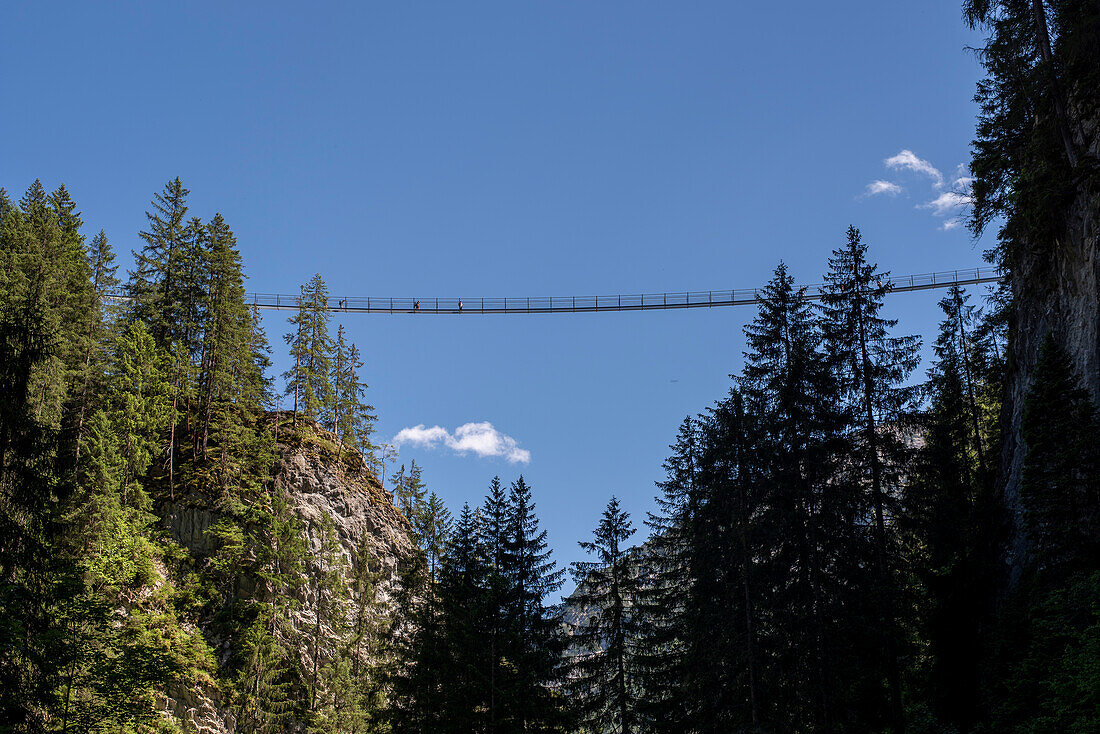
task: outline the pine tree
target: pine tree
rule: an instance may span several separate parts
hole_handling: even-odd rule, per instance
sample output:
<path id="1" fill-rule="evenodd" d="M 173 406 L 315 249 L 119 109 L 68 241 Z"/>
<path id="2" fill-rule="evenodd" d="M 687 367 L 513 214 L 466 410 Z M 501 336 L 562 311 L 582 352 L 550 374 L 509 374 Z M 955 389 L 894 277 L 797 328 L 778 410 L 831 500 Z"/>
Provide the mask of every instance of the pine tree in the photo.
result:
<path id="1" fill-rule="evenodd" d="M 900 521 L 908 542 L 908 564 L 917 587 L 923 591 L 917 614 L 919 636 L 926 648 L 926 666 L 915 669 L 914 686 L 936 719 L 964 731 L 976 722 L 979 701 L 980 625 L 981 610 L 985 603 L 981 593 L 985 583 L 978 560 L 981 489 L 980 471 L 975 453 L 961 356 L 958 351 L 957 328 L 950 317 L 942 324 L 926 389 L 930 399 L 924 418 L 924 442 L 903 493 L 903 511 Z M 949 311 L 954 299 L 945 299 L 943 304 Z"/>
<path id="2" fill-rule="evenodd" d="M 1005 217 L 999 252 L 1004 265 L 1016 265 L 1024 247 L 1059 241 L 1057 230 L 1066 200 L 1090 189 L 1085 183 L 1096 178 L 1095 166 L 1085 131 L 1100 115 L 1100 97 L 1096 94 L 1100 77 L 1100 54 L 1094 42 L 1100 12 L 1092 3 L 1075 1 L 1027 2 L 1020 0 L 964 0 L 964 17 L 972 28 L 990 31 L 980 57 L 988 76 L 978 84 L 975 98 L 980 107 L 972 164 L 974 205 L 971 226 L 976 236 L 997 217 Z"/>
<path id="3" fill-rule="evenodd" d="M 353 379 L 357 380 L 354 369 L 349 366 L 350 356 L 350 344 L 346 341 L 344 328 L 342 324 L 338 326 L 337 336 L 333 343 L 333 351 L 331 359 L 332 369 L 332 381 L 334 398 L 333 402 L 332 421 L 330 430 L 341 439 L 347 431 L 341 431 L 342 425 L 346 420 L 346 415 L 351 412 L 343 399 L 349 374 Z"/>
<path id="4" fill-rule="evenodd" d="M 760 592 L 756 560 L 767 558 L 771 549 L 759 542 L 768 538 L 753 520 L 766 509 L 767 469 L 755 443 L 755 422 L 746 415 L 740 394 L 734 391 L 699 420 L 695 510 L 688 526 L 688 562 L 692 579 L 685 608 L 686 652 L 686 689 L 693 692 L 690 722 L 695 729 L 756 730 L 765 719 L 762 709 L 766 698 L 761 683 L 761 656 L 760 613 L 770 611 L 767 597 Z"/>
<path id="5" fill-rule="evenodd" d="M 244 298 L 244 279 L 234 235 L 221 215 L 217 213 L 208 226 L 206 238 L 208 243 L 206 292 L 201 312 L 205 315 L 202 326 L 203 340 L 197 374 L 193 449 L 199 481 L 206 485 L 222 488 L 263 481 L 272 457 L 272 438 L 256 418 L 268 403 L 270 388 L 264 371 L 270 363 L 267 345 L 257 313 L 250 313 Z"/>
<path id="6" fill-rule="evenodd" d="M 172 392 L 168 377 L 169 367 L 167 359 L 141 321 L 137 321 L 118 339 L 114 361 L 108 374 L 110 412 L 124 459 L 123 503 L 129 502 L 132 495 L 139 490 L 139 484 L 153 460 L 160 441 L 160 433 L 172 419 L 171 401 Z"/>
<path id="7" fill-rule="evenodd" d="M 560 589 L 564 571 L 557 568 L 548 547 L 546 530 L 540 529 L 531 490 L 521 476 L 510 486 L 508 504 L 508 538 L 505 548 L 504 576 L 508 584 L 505 605 L 506 628 L 509 632 L 503 656 L 511 665 L 510 675 L 503 689 L 502 721 L 519 730 L 554 730 L 564 722 L 563 706 L 550 686 L 558 682 L 560 660 L 564 645 L 556 617 L 545 604 L 546 597 Z"/>
<path id="8" fill-rule="evenodd" d="M 141 252 L 134 252 L 136 269 L 130 272 L 127 290 L 131 302 L 130 321 L 140 320 L 145 323 L 157 346 L 169 354 L 171 363 L 172 406 L 168 429 L 166 465 L 169 493 L 175 495 L 178 444 L 190 417 L 190 402 L 193 396 L 194 363 L 202 344 L 201 324 L 204 320 L 203 305 L 205 297 L 207 232 L 198 218 L 185 219 L 188 211 L 186 200 L 189 192 L 177 177 L 166 184 L 162 192 L 153 196 L 151 213 L 147 211 L 148 229 L 139 234 L 145 243 Z"/>
<path id="9" fill-rule="evenodd" d="M 1042 348 L 1026 403 L 1022 430 L 1027 449 L 1021 484 L 1021 499 L 1025 506 L 1025 520 L 1037 570 L 1047 584 L 1060 582 L 1076 572 L 1100 569 L 1100 467 L 1100 455 L 1095 441 L 1100 425 L 1095 405 L 1081 386 L 1066 354 L 1049 335 Z"/>
<path id="10" fill-rule="evenodd" d="M 508 687 L 502 662 L 506 657 L 508 627 L 507 608 L 510 585 L 508 545 L 510 538 L 510 509 L 509 495 L 498 477 L 494 476 L 490 483 L 489 489 L 481 507 L 481 521 L 478 526 L 479 541 L 485 564 L 483 622 L 488 653 L 485 658 L 486 667 L 482 672 L 488 694 L 487 707 L 488 731 L 495 732 L 506 722 L 502 693 Z"/>
<path id="11" fill-rule="evenodd" d="M 333 350 L 328 326 L 331 316 L 328 307 L 328 291 L 321 277 L 318 273 L 301 290 L 298 313 L 287 321 L 295 327 L 285 338 L 295 365 L 283 375 L 287 382 L 286 395 L 294 394 L 294 409 L 295 423 L 300 408 L 306 418 L 323 423 L 330 423 L 333 405 L 330 356 Z"/>
<path id="12" fill-rule="evenodd" d="M 0 191 L 0 396 L 0 520 L 0 618 L 0 709 L 4 725 L 15 731 L 32 731 L 45 726 L 53 699 L 51 684 L 57 674 L 55 646 L 51 645 L 49 632 L 54 622 L 48 610 L 50 552 L 57 532 L 54 511 L 60 493 L 53 468 L 54 430 L 36 415 L 36 376 L 49 369 L 57 333 L 50 319 L 47 297 L 49 273 L 40 238 L 35 236 L 30 215 L 16 206 Z"/>
<path id="13" fill-rule="evenodd" d="M 489 731 L 491 690 L 486 672 L 490 646 L 486 644 L 488 636 L 485 623 L 487 578 L 488 570 L 479 537 L 478 516 L 466 503 L 459 516 L 450 542 L 442 559 L 439 575 L 440 611 L 443 629 L 441 634 L 447 653 L 446 663 L 443 671 L 447 685 L 441 698 L 444 718 L 454 732 L 473 731 Z"/>
<path id="14" fill-rule="evenodd" d="M 426 556 L 430 581 L 434 582 L 438 580 L 438 571 L 442 558 L 449 543 L 454 519 L 441 498 L 433 491 L 429 495 L 424 505 L 424 509 L 420 516 L 416 534 L 420 539 L 421 546 Z"/>
<path id="15" fill-rule="evenodd" d="M 844 448 L 843 417 L 838 405 L 838 386 L 822 351 L 820 327 L 802 290 L 797 290 L 783 263 L 764 290 L 758 315 L 745 329 L 749 350 L 740 383 L 746 411 L 759 422 L 754 443 L 762 466 L 757 541 L 762 547 L 757 577 L 770 608 L 758 610 L 770 632 L 765 644 L 779 677 L 768 688 L 776 729 L 836 726 L 841 712 L 849 708 L 839 681 L 846 679 L 859 664 L 847 644 L 863 632 L 851 614 L 861 603 L 851 578 L 853 561 L 867 556 L 866 542 L 855 520 L 860 517 L 859 494 L 843 481 L 838 462 Z"/>
<path id="16" fill-rule="evenodd" d="M 983 415 L 980 399 L 981 392 L 980 381 L 986 354 L 991 351 L 989 344 L 976 338 L 980 332 L 975 308 L 969 304 L 969 296 L 959 286 L 953 286 L 939 304 L 945 315 L 935 347 L 937 355 L 942 358 L 949 353 L 957 361 L 963 381 L 965 416 L 970 428 L 969 444 L 976 460 L 979 480 L 984 485 L 990 482 L 992 477 L 988 459 L 990 439 L 987 417 Z"/>
<path id="17" fill-rule="evenodd" d="M 338 330 L 332 358 L 332 376 L 333 396 L 332 429 L 342 444 L 354 448 L 365 456 L 371 452 L 370 436 L 373 432 L 373 424 L 376 419 L 373 406 L 363 402 L 367 386 L 359 380 L 359 371 L 364 367 L 359 351 L 355 344 L 346 342 L 342 324 Z"/>
<path id="18" fill-rule="evenodd" d="M 84 392 L 83 388 L 87 375 L 86 356 L 93 348 L 95 327 L 101 322 L 99 297 L 95 289 L 95 276 L 84 245 L 84 238 L 80 231 L 83 221 L 66 187 L 62 184 L 49 198 L 58 226 L 60 249 L 58 265 L 62 297 L 59 301 L 59 337 L 58 350 L 64 373 L 60 381 L 64 384 L 62 415 L 64 452 L 67 463 L 75 467 L 75 457 L 79 444 Z"/>
<path id="19" fill-rule="evenodd" d="M 102 229 L 91 241 L 86 255 L 91 272 L 91 284 L 94 295 L 93 303 L 85 317 L 85 352 L 80 374 L 79 393 L 75 396 L 76 408 L 75 463 L 79 464 L 81 444 L 83 439 L 85 418 L 93 404 L 94 398 L 104 390 L 103 376 L 110 347 L 110 337 L 115 315 L 117 309 L 110 299 L 117 289 L 120 282 L 116 275 L 118 267 L 115 263 L 115 253 Z"/>
<path id="20" fill-rule="evenodd" d="M 640 688 L 638 718 L 648 732 L 678 732 L 687 730 L 687 716 L 693 692 L 686 688 L 687 658 L 686 601 L 693 592 L 690 558 L 691 527 L 697 515 L 698 499 L 698 427 L 694 419 L 686 417 L 681 424 L 671 455 L 665 462 L 666 479 L 658 483 L 661 493 L 656 499 L 657 511 L 648 515 L 646 522 L 651 532 L 647 551 L 642 560 L 642 583 L 636 604 L 640 638 L 637 654 L 638 682 Z"/>
<path id="21" fill-rule="evenodd" d="M 571 603 L 587 611 L 587 617 L 581 619 L 572 632 L 572 646 L 577 650 L 569 662 L 571 670 L 569 683 L 574 705 L 579 711 L 582 726 L 595 731 L 611 731 L 629 734 L 639 730 L 635 722 L 636 696 L 634 651 L 637 640 L 637 624 L 633 609 L 639 583 L 632 564 L 632 556 L 625 545 L 635 531 L 628 514 L 622 511 L 616 498 L 612 496 L 591 540 L 579 542 L 583 550 L 596 557 L 595 561 L 573 562 L 572 569 L 578 590 L 571 596 Z"/>
<path id="22" fill-rule="evenodd" d="M 1049 334 L 1042 345 L 1025 405 L 1021 429 L 1027 447 L 1019 490 L 1024 527 L 1031 552 L 1021 577 L 1006 595 L 991 637 L 991 654 L 985 666 L 987 693 L 991 702 L 991 731 L 1087 731 L 1100 726 L 1100 679 L 1095 662 L 1100 644 L 1100 456 L 1094 439 L 1100 423 L 1097 410 L 1065 352 Z"/>
<path id="23" fill-rule="evenodd" d="M 425 510 L 426 486 L 422 479 L 422 470 L 413 459 L 406 475 L 404 464 L 398 473 L 394 475 L 395 501 L 398 508 L 410 523 L 413 528 L 417 543 L 422 547 L 423 539 L 417 531 L 423 527 L 422 517 Z"/>
<path id="24" fill-rule="evenodd" d="M 145 321 L 159 348 L 168 349 L 172 343 L 182 339 L 180 307 L 184 273 L 184 251 L 192 234 L 186 216 L 188 211 L 187 198 L 190 192 L 177 177 L 167 183 L 161 192 L 154 195 L 151 212 L 147 211 L 148 229 L 139 234 L 144 243 L 141 252 L 134 252 L 135 270 L 130 272 L 127 291 L 131 301 L 131 319 Z"/>
<path id="25" fill-rule="evenodd" d="M 857 483 L 861 476 L 870 480 L 864 491 L 870 495 L 875 549 L 875 578 L 867 587 L 879 610 L 879 630 L 883 665 L 889 688 L 891 728 L 897 732 L 905 728 L 902 704 L 900 645 L 897 603 L 895 545 L 886 518 L 898 514 L 891 504 L 910 458 L 903 421 L 914 409 L 917 396 L 915 388 L 904 384 L 919 361 L 920 337 L 897 337 L 890 335 L 898 321 L 880 316 L 885 297 L 890 291 L 889 275 L 867 261 L 867 245 L 862 242 L 859 230 L 849 226 L 846 245 L 833 252 L 825 279 L 826 287 L 822 301 L 825 344 L 834 374 L 838 376 L 841 406 L 850 425 L 849 452 Z"/>

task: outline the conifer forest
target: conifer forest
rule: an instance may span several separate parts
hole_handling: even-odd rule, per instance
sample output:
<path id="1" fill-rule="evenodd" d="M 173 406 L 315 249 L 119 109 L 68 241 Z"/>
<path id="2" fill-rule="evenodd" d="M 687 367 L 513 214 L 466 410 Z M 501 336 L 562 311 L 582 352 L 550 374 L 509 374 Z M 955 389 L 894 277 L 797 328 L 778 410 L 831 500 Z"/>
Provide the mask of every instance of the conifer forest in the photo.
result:
<path id="1" fill-rule="evenodd" d="M 1100 5 L 1094 0 L 964 0 L 962 20 L 984 36 L 972 153 L 973 203 L 968 224 L 1002 279 L 993 288 L 955 286 L 941 291 L 938 334 L 916 334 L 889 314 L 888 256 L 856 227 L 819 233 L 832 253 L 817 266 L 824 295 L 811 298 L 781 261 L 746 319 L 744 363 L 732 366 L 728 392 L 667 429 L 670 445 L 656 488 L 612 488 L 572 564 L 556 561 L 538 507 L 554 501 L 554 487 L 534 486 L 519 472 L 486 478 L 461 507 L 448 507 L 425 472 L 377 434 L 370 361 L 381 345 L 354 342 L 333 309 L 321 274 L 304 279 L 294 309 L 262 315 L 246 298 L 245 267 L 229 216 L 196 208 L 187 182 L 173 176 L 151 196 L 131 266 L 119 267 L 112 233 L 87 231 L 78 190 L 10 180 L 0 192 L 0 732 L 265 733 L 639 734 L 833 732 L 1100 732 L 1100 288 Z M 652 512 L 633 518 L 620 502 L 625 491 L 655 494 Z"/>

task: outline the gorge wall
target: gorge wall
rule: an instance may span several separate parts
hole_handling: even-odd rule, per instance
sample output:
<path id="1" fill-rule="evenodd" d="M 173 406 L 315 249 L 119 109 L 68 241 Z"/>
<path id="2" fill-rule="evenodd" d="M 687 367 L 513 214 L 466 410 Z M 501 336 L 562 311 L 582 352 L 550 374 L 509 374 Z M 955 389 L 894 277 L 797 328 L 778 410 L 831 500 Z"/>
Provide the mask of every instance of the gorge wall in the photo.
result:
<path id="1" fill-rule="evenodd" d="M 338 460 L 325 445 L 323 432 L 311 427 L 304 435 L 322 437 L 321 443 L 308 440 L 280 446 L 269 490 L 283 495 L 293 516 L 299 521 L 307 551 L 304 572 L 307 582 L 301 587 L 292 619 L 294 631 L 307 633 L 317 622 L 315 587 L 323 538 L 323 517 L 331 518 L 352 603 L 358 602 L 352 582 L 358 563 L 367 562 L 379 581 L 374 601 L 380 614 L 387 614 L 396 571 L 401 561 L 415 551 L 410 525 L 359 456 L 343 451 Z M 237 723 L 231 706 L 217 685 L 200 685 L 182 689 L 167 689 L 158 699 L 157 708 L 182 731 L 206 734 L 233 734 Z M 208 532 L 221 516 L 203 497 L 193 496 L 157 508 L 168 534 L 191 553 L 198 567 L 217 549 L 214 537 Z M 300 655 L 303 670 L 312 667 L 311 649 L 290 639 L 286 643 Z M 219 657 L 226 656 L 215 635 L 205 635 Z"/>
<path id="2" fill-rule="evenodd" d="M 1011 577 L 1016 576 L 1027 558 L 1028 544 L 1022 529 L 1022 510 L 1019 492 L 1021 476 L 1026 449 L 1021 438 L 1021 427 L 1026 399 L 1041 346 L 1049 333 L 1067 351 L 1083 385 L 1100 406 L 1100 257 L 1098 253 L 1098 219 L 1100 215 L 1100 193 L 1094 186 L 1097 176 L 1082 177 L 1075 198 L 1064 208 L 1064 216 L 1058 227 L 1060 234 L 1054 241 L 1037 247 L 1021 248 L 1012 261 L 1010 286 L 1013 303 L 1013 317 L 1010 323 L 1010 345 L 1003 422 L 1004 432 L 1002 463 L 1004 502 L 1010 524 L 1006 560 Z M 1100 159 L 1100 142 L 1095 123 L 1088 138 L 1093 141 L 1087 153 L 1094 162 Z"/>

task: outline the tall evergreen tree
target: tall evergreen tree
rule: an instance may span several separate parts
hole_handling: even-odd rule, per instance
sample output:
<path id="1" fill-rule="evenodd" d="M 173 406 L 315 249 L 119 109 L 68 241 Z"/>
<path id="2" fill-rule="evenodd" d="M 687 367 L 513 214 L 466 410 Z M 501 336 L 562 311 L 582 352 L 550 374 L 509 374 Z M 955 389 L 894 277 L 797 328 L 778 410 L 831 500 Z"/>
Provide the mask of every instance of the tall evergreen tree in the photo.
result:
<path id="1" fill-rule="evenodd" d="M 172 420 L 171 395 L 168 358 L 158 347 L 142 321 L 136 321 L 118 339 L 114 361 L 108 376 L 110 386 L 109 403 L 115 423 L 114 428 L 124 458 L 123 503 L 128 502 L 152 463 L 160 441 L 160 432 Z"/>
<path id="2" fill-rule="evenodd" d="M 421 546 L 425 554 L 428 567 L 429 579 L 433 582 L 437 581 L 440 564 L 450 541 L 453 523 L 453 518 L 442 499 L 433 491 L 429 495 L 420 514 L 419 523 L 416 532 L 420 539 Z"/>
<path id="3" fill-rule="evenodd" d="M 117 308 L 110 299 L 119 286 L 114 250 L 102 229 L 91 241 L 87 253 L 93 296 L 92 306 L 85 315 L 85 352 L 80 371 L 79 390 L 74 396 L 75 408 L 75 463 L 79 461 L 86 417 L 94 403 L 94 398 L 104 390 L 103 376 L 110 347 L 110 337 Z"/>
<path id="4" fill-rule="evenodd" d="M 373 407 L 363 401 L 367 385 L 360 381 L 359 372 L 364 366 L 357 346 L 345 339 L 343 325 L 338 328 L 332 359 L 332 380 L 333 396 L 332 429 L 343 444 L 354 448 L 365 456 L 371 452 L 370 438 L 376 418 Z"/>
<path id="5" fill-rule="evenodd" d="M 922 701 L 936 720 L 964 731 L 972 728 L 983 718 L 980 688 L 983 628 L 988 627 L 988 609 L 996 567 L 993 557 L 997 525 L 986 460 L 992 441 L 991 425 L 997 410 L 982 405 L 977 365 L 989 363 L 990 341 L 974 337 L 973 313 L 962 290 L 952 289 L 939 304 L 945 316 L 934 344 L 934 358 L 925 388 L 930 400 L 923 417 L 923 444 L 903 490 L 899 524 L 906 540 L 907 570 L 917 591 L 916 602 L 918 637 L 925 649 L 912 673 L 915 700 Z"/>
<path id="6" fill-rule="evenodd" d="M 510 585 L 508 547 L 510 536 L 510 506 L 508 493 L 499 477 L 494 476 L 490 483 L 488 492 L 480 509 L 481 521 L 478 525 L 479 543 L 485 564 L 483 622 L 488 653 L 485 657 L 485 668 L 482 673 L 488 693 L 487 708 L 488 731 L 495 732 L 505 723 L 503 692 L 507 689 L 506 672 L 502 664 L 506 657 L 508 630 L 507 604 Z"/>
<path id="7" fill-rule="evenodd" d="M 286 395 L 294 394 L 294 408 L 295 422 L 300 408 L 306 418 L 323 423 L 330 423 L 333 404 L 331 374 L 332 341 L 328 327 L 331 317 L 328 307 L 328 292 L 321 275 L 317 274 L 301 290 L 298 313 L 287 321 L 295 328 L 284 337 L 290 348 L 290 355 L 294 361 L 294 366 L 283 375 L 287 382 Z"/>
<path id="8" fill-rule="evenodd" d="M 1088 731 L 1100 727 L 1100 679 L 1095 662 L 1100 642 L 1100 456 L 1094 441 L 1099 422 L 1097 410 L 1065 352 L 1049 334 L 1041 349 L 1026 401 L 1022 431 L 1027 447 L 1020 486 L 1024 528 L 1031 551 L 1020 577 L 1006 594 L 990 634 L 989 656 L 983 662 L 985 690 L 989 702 L 990 731 Z"/>
<path id="9" fill-rule="evenodd" d="M 1022 433 L 1028 448 L 1021 485 L 1021 498 L 1025 505 L 1025 519 L 1037 570 L 1048 584 L 1060 582 L 1075 573 L 1100 570 L 1100 455 L 1095 441 L 1100 425 L 1096 407 L 1080 384 L 1066 353 L 1048 336 L 1035 371 L 1035 378 L 1026 403 Z"/>
<path id="10" fill-rule="evenodd" d="M 52 684 L 57 674 L 55 646 L 50 644 L 49 552 L 57 533 L 57 518 L 53 512 L 60 494 L 53 464 L 54 430 L 40 419 L 36 404 L 36 377 L 49 368 L 57 333 L 48 316 L 48 265 L 41 239 L 35 236 L 30 216 L 0 192 L 0 392 L 4 397 L 0 401 L 0 578 L 5 579 L 0 588 L 0 725 L 16 732 L 33 732 L 45 727 L 52 699 Z"/>
<path id="11" fill-rule="evenodd" d="M 771 549 L 758 543 L 764 537 L 752 519 L 763 509 L 761 488 L 768 487 L 763 463 L 754 443 L 754 423 L 745 414 L 741 395 L 733 390 L 727 399 L 712 408 L 699 424 L 698 497 L 693 519 L 687 527 L 690 539 L 688 561 L 693 575 L 685 612 L 687 689 L 695 692 L 689 721 L 698 732 L 712 728 L 757 730 L 764 720 L 763 705 L 767 701 L 761 680 L 761 636 L 758 628 L 760 613 L 770 611 L 767 597 L 761 597 L 754 568 L 757 558 L 766 558 Z"/>
<path id="12" fill-rule="evenodd" d="M 177 177 L 166 184 L 162 192 L 153 196 L 151 213 L 147 211 L 148 228 L 139 234 L 145 244 L 140 252 L 134 252 L 136 270 L 130 271 L 127 289 L 131 304 L 130 319 L 144 321 L 158 347 L 166 351 L 171 358 L 172 411 L 168 426 L 166 465 L 169 491 L 174 497 L 180 438 L 187 426 L 193 390 L 194 363 L 202 344 L 201 325 L 204 319 L 203 306 L 205 298 L 207 233 L 198 218 L 186 219 L 188 191 Z"/>
<path id="13" fill-rule="evenodd" d="M 548 546 L 546 530 L 540 529 L 531 490 L 521 476 L 511 484 L 509 491 L 508 538 L 505 550 L 505 577 L 508 582 L 504 620 L 510 633 L 503 652 L 511 667 L 502 719 L 518 731 L 554 731 L 563 724 L 563 705 L 552 685 L 557 683 L 560 675 L 560 659 L 564 646 L 557 618 L 546 604 L 546 597 L 560 588 L 564 571 L 557 568 Z"/>
<path id="14" fill-rule="evenodd" d="M 672 454 L 665 462 L 666 479 L 657 484 L 662 493 L 656 497 L 657 510 L 648 516 L 646 522 L 651 531 L 647 552 L 643 558 L 642 583 L 636 604 L 640 641 L 636 657 L 638 669 L 637 677 L 640 690 L 638 717 L 646 731 L 673 732 L 687 731 L 688 711 L 695 707 L 689 702 L 693 695 L 686 685 L 688 672 L 687 649 L 689 635 L 684 611 L 692 588 L 692 570 L 690 561 L 691 529 L 697 515 L 698 501 L 699 428 L 695 420 L 687 416 L 681 424 Z"/>
<path id="15" fill-rule="evenodd" d="M 139 234 L 144 243 L 141 251 L 134 253 L 135 269 L 129 273 L 127 291 L 131 301 L 132 318 L 146 323 L 158 346 L 166 350 L 172 343 L 182 339 L 182 318 L 180 307 L 185 268 L 184 253 L 192 233 L 186 217 L 188 211 L 187 198 L 190 192 L 177 177 L 167 183 L 161 192 L 154 195 L 151 211 L 147 211 L 148 228 Z"/>
<path id="16" fill-rule="evenodd" d="M 842 715 L 851 711 L 840 683 L 860 661 L 852 659 L 848 643 L 864 630 L 849 627 L 858 623 L 851 615 L 860 602 L 851 578 L 853 562 L 869 552 L 855 520 L 860 512 L 859 494 L 840 479 L 838 462 L 845 444 L 836 382 L 821 348 L 821 331 L 803 291 L 799 291 L 782 263 L 764 290 L 758 315 L 745 330 L 749 349 L 740 383 L 746 410 L 760 422 L 754 443 L 763 467 L 757 538 L 765 550 L 756 575 L 770 606 L 759 610 L 770 633 L 765 641 L 775 677 L 768 688 L 775 729 L 830 728 L 841 724 Z"/>
<path id="17" fill-rule="evenodd" d="M 881 645 L 874 646 L 884 655 L 883 668 L 889 689 L 891 727 L 895 731 L 904 730 L 895 547 L 886 519 L 897 514 L 894 501 L 910 456 L 904 421 L 916 407 L 917 389 L 905 383 L 919 361 L 920 337 L 911 336 L 898 337 L 891 334 L 898 321 L 881 316 L 884 300 L 890 289 L 889 275 L 867 260 L 867 248 L 857 228 L 848 227 L 846 245 L 834 251 L 825 277 L 826 289 L 822 299 L 825 346 L 835 375 L 839 377 L 840 402 L 852 431 L 848 450 L 855 473 L 852 480 L 865 485 L 873 515 L 875 555 L 875 579 L 866 586 L 878 609 Z"/>
<path id="18" fill-rule="evenodd" d="M 612 496 L 590 541 L 581 541 L 580 546 L 597 560 L 574 562 L 571 567 L 578 589 L 570 598 L 572 604 L 587 612 L 571 632 L 571 644 L 574 650 L 570 665 L 569 688 L 582 725 L 588 730 L 630 734 L 639 730 L 635 721 L 637 687 L 634 681 L 635 667 L 634 653 L 638 636 L 634 605 L 639 584 L 627 543 L 635 531 L 628 514 L 622 510 L 616 498 Z"/>
<path id="19" fill-rule="evenodd" d="M 413 459 L 406 474 L 404 464 L 393 478 L 395 503 L 412 526 L 414 533 L 423 526 L 422 516 L 425 510 L 425 503 L 427 492 L 426 485 L 422 479 L 422 469 Z M 419 545 L 423 539 L 418 535 L 416 539 Z"/>

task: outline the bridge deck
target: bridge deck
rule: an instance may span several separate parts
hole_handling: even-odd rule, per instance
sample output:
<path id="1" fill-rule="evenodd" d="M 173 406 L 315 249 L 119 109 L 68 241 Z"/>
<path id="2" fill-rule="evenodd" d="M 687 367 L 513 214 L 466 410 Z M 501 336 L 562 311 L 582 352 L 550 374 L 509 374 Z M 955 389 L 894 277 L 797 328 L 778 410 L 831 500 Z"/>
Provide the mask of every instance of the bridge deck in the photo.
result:
<path id="1" fill-rule="evenodd" d="M 568 313 L 696 308 L 750 305 L 759 303 L 762 289 L 745 289 L 594 296 L 567 296 L 476 298 L 434 298 L 350 297 L 334 296 L 329 298 L 329 310 L 342 313 L 439 314 L 469 315 L 480 314 L 507 314 Z M 996 282 L 999 278 L 994 268 L 983 267 L 970 269 L 890 277 L 889 282 L 894 292 L 912 291 Z M 250 293 L 246 295 L 248 303 L 262 309 L 290 310 L 298 308 L 298 295 Z M 822 297 L 823 285 L 806 285 L 805 298 L 816 299 Z"/>

